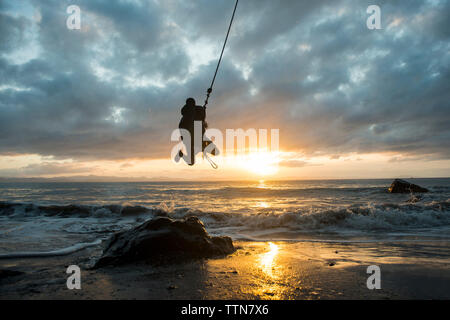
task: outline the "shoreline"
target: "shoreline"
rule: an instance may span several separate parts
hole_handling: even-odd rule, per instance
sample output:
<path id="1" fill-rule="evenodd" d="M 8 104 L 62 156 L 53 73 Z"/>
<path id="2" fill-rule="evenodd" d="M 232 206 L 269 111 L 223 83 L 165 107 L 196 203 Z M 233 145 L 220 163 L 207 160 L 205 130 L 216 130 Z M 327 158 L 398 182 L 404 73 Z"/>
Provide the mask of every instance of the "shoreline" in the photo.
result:
<path id="1" fill-rule="evenodd" d="M 362 243 L 286 242 L 276 241 L 270 242 L 234 241 L 238 250 L 229 256 L 210 259 L 193 260 L 181 263 L 152 265 L 140 263 L 91 270 L 87 269 L 93 258 L 99 255 L 100 247 L 88 248 L 67 256 L 0 260 L 0 269 L 16 270 L 24 273 L 0 279 L 0 299 L 169 299 L 210 300 L 247 299 L 251 300 L 280 299 L 297 300 L 314 299 L 450 299 L 450 255 L 447 241 Z M 81 266 L 81 290 L 69 290 L 66 286 L 67 277 L 66 268 L 73 264 Z M 368 265 L 379 265 L 381 270 L 381 290 L 368 290 L 366 283 L 368 277 L 367 270 Z"/>

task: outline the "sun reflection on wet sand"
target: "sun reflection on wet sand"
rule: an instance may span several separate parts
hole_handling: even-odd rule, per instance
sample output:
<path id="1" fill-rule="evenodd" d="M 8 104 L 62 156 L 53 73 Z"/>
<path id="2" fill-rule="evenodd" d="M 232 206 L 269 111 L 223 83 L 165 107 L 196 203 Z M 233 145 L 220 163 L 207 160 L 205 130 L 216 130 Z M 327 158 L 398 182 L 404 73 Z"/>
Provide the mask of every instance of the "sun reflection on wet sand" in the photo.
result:
<path id="1" fill-rule="evenodd" d="M 269 247 L 269 251 L 262 255 L 261 262 L 262 269 L 265 273 L 271 277 L 274 277 L 273 271 L 274 265 L 274 260 L 278 252 L 279 248 L 276 244 L 275 244 L 271 242 L 268 243 Z"/>
<path id="2" fill-rule="evenodd" d="M 284 269 L 282 265 L 278 262 L 278 257 L 280 250 L 280 246 L 272 242 L 268 242 L 268 251 L 262 253 L 258 261 L 257 259 L 258 266 L 261 271 L 257 285 L 256 289 L 253 293 L 261 298 L 266 299 L 282 299 L 284 290 L 284 288 L 282 284 L 283 280 L 283 273 Z"/>

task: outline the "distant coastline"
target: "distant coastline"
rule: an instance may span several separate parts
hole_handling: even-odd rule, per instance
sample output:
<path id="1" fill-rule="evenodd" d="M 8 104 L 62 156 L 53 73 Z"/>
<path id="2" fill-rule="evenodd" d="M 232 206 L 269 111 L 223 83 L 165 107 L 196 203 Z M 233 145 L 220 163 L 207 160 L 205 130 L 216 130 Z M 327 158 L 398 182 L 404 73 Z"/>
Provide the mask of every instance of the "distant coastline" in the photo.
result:
<path id="1" fill-rule="evenodd" d="M 143 183 L 166 182 L 229 182 L 252 181 L 257 181 L 261 180 L 266 182 L 297 181 L 354 181 L 377 180 L 393 180 L 397 178 L 409 180 L 444 179 L 450 179 L 450 177 L 417 177 L 403 176 L 374 178 L 319 178 L 297 179 L 243 179 L 239 180 L 233 179 L 203 179 L 193 180 L 180 178 L 176 180 L 172 178 L 160 177 L 151 178 L 145 177 L 128 177 L 106 176 L 95 176 L 91 175 L 89 176 L 72 176 L 52 177 L 48 178 L 42 177 L 0 177 L 0 183 L 6 183 L 10 182 L 15 183 L 26 183 L 30 182 L 43 183 L 49 183 L 53 182 L 58 183 L 71 182 L 90 183 L 88 182 L 97 183 L 131 183 L 136 182 Z"/>

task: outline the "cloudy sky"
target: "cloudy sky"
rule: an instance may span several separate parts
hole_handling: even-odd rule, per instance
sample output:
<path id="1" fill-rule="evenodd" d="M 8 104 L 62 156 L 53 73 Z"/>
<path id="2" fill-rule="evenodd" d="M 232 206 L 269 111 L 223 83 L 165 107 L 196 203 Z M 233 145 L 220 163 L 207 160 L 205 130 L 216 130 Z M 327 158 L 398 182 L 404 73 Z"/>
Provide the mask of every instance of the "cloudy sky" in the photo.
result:
<path id="1" fill-rule="evenodd" d="M 412 176 L 419 177 L 450 176 L 450 0 L 315 0 L 241 0 L 207 113 L 210 127 L 221 129 L 253 128 L 280 129 L 279 166 L 273 178 L 344 178 Z M 106 176 L 141 177 L 160 179 L 233 179 L 241 177 L 257 178 L 259 174 L 274 174 L 271 170 L 251 170 L 260 158 L 226 160 L 219 170 L 212 170 L 205 161 L 193 168 L 171 162 L 170 152 L 175 143 L 170 141 L 170 133 L 178 125 L 181 107 L 187 97 L 192 96 L 200 103 L 212 77 L 235 0 L 125 0 L 117 1 L 95 0 L 7 0 L 0 2 L 0 177 Z M 368 5 L 380 5 L 382 30 L 369 30 L 366 25 Z M 75 4 L 81 8 L 81 30 L 69 30 L 66 25 L 68 6 Z"/>

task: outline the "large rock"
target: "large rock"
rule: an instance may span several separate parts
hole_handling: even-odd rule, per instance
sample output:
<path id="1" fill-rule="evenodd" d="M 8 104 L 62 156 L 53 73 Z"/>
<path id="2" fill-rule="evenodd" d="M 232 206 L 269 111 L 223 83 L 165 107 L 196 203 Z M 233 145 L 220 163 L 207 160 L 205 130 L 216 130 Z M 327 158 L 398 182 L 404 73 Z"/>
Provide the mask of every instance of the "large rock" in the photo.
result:
<path id="1" fill-rule="evenodd" d="M 401 179 L 395 179 L 392 183 L 388 190 L 389 190 L 390 193 L 405 193 L 418 192 L 420 193 L 425 192 L 429 192 L 429 190 Z"/>
<path id="2" fill-rule="evenodd" d="M 16 276 L 24 274 L 22 273 L 24 272 L 14 270 L 4 269 L 5 270 L 0 270 L 0 280 L 7 278 Z"/>
<path id="3" fill-rule="evenodd" d="M 196 217 L 191 217 L 180 220 L 175 220 L 165 217 L 160 217 L 148 221 L 132 229 L 116 233 L 107 241 L 102 255 L 93 268 L 101 267 L 107 265 L 114 265 L 127 263 L 135 261 L 144 260 L 151 262 L 155 259 L 170 257 L 174 258 L 178 261 L 185 259 L 210 257 L 229 254 L 235 251 L 232 241 L 230 237 L 213 237 L 209 236 L 202 222 Z"/>

